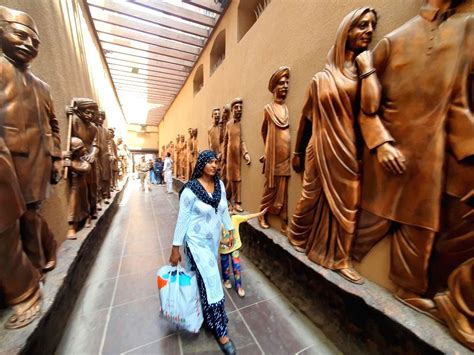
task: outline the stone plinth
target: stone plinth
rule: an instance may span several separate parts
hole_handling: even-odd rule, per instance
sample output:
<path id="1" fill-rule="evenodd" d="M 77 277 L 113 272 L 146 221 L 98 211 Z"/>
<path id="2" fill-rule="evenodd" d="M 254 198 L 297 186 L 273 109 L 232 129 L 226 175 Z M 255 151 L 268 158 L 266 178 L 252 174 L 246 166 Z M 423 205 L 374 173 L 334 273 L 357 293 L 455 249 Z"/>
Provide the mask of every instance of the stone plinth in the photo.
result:
<path id="1" fill-rule="evenodd" d="M 347 281 L 334 272 L 319 266 L 308 260 L 305 254 L 296 252 L 289 243 L 286 237 L 273 229 L 261 229 L 256 219 L 241 225 L 240 229 L 243 246 L 242 250 L 291 301 L 297 307 L 325 333 L 339 348 L 343 353 L 352 354 L 434 354 L 438 353 L 459 354 L 472 354 L 469 350 L 454 340 L 450 335 L 447 328 L 428 317 L 415 311 L 395 300 L 389 291 L 367 280 L 364 285 L 357 285 Z"/>

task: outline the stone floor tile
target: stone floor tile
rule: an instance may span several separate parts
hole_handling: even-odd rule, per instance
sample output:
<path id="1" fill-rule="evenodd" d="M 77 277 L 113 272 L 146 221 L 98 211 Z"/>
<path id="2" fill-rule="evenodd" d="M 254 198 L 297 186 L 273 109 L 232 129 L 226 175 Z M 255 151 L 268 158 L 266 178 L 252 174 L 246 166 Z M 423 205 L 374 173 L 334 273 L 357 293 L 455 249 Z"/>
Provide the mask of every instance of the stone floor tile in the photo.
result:
<path id="1" fill-rule="evenodd" d="M 104 343 L 103 354 L 116 354 L 145 345 L 175 332 L 174 327 L 170 323 L 159 317 L 159 297 L 155 296 L 111 308 L 110 318 Z"/>
<path id="2" fill-rule="evenodd" d="M 242 309 L 240 312 L 255 336 L 258 342 L 266 354 L 282 355 L 287 354 L 294 354 L 316 343 L 320 354 L 336 354 L 340 353 L 337 349 L 320 330 L 295 308 L 283 297 L 277 297 Z"/>
<path id="3" fill-rule="evenodd" d="M 56 351 L 55 355 L 71 355 L 98 354 L 100 347 L 106 322 L 108 309 L 96 312 L 81 314 L 75 314 L 69 321 L 64 332 L 60 343 Z"/>
<path id="4" fill-rule="evenodd" d="M 89 283 L 84 286 L 78 298 L 77 303 L 77 307 L 81 313 L 87 313 L 96 312 L 110 307 L 115 287 L 116 281 L 116 277 L 111 279 Z"/>
<path id="5" fill-rule="evenodd" d="M 132 349 L 125 352 L 122 354 L 145 355 L 159 354 L 162 355 L 180 355 L 180 350 L 178 334 L 174 334 L 153 342 L 146 345 L 143 345 L 137 348 Z"/>
<path id="6" fill-rule="evenodd" d="M 158 294 L 156 283 L 156 270 L 151 270 L 142 272 L 121 276 L 119 277 L 113 305 L 118 305 L 141 299 L 145 297 L 156 295 Z"/>
<path id="7" fill-rule="evenodd" d="M 270 282 L 260 271 L 254 268 L 248 268 L 241 272 L 242 282 L 242 286 L 245 290 L 246 294 L 244 298 L 239 297 L 234 286 L 234 281 L 232 276 L 231 280 L 233 288 L 228 290 L 230 296 L 235 304 L 239 309 L 277 296 L 280 295 L 280 291 L 274 286 Z"/>
<path id="8" fill-rule="evenodd" d="M 152 270 L 156 270 L 160 267 L 165 264 L 161 251 L 154 251 L 140 254 L 127 255 L 122 258 L 122 262 L 120 268 L 119 276 L 135 273 L 148 271 Z"/>

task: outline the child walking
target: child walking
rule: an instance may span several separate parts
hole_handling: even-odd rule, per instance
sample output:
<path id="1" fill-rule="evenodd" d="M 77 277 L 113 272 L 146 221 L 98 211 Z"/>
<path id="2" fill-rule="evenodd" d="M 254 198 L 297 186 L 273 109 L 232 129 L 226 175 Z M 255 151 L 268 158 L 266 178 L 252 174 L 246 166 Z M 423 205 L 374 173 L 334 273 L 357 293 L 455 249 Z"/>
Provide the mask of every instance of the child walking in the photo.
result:
<path id="1" fill-rule="evenodd" d="M 242 286 L 240 259 L 240 254 L 239 250 L 242 245 L 239 229 L 239 225 L 242 223 L 265 214 L 266 209 L 258 213 L 243 215 L 235 214 L 231 216 L 232 225 L 234 229 L 233 236 L 233 240 L 231 245 L 229 248 L 229 232 L 222 228 L 222 234 L 219 251 L 220 253 L 222 277 L 224 281 L 224 287 L 228 289 L 232 288 L 232 285 L 230 281 L 230 265 L 232 262 L 232 267 L 235 283 L 235 287 L 239 296 L 244 298 L 245 294 L 245 291 Z"/>

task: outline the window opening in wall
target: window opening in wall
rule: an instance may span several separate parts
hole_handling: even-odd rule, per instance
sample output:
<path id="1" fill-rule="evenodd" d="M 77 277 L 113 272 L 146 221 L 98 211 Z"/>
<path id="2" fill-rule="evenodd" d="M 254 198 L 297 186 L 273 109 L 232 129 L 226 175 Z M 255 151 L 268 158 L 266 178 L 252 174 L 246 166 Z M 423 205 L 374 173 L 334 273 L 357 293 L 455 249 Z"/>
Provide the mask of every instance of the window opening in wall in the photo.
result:
<path id="1" fill-rule="evenodd" d="M 225 58 L 226 43 L 225 40 L 225 30 L 222 30 L 216 37 L 213 44 L 210 55 L 210 71 L 211 75 L 223 61 Z"/>
<path id="2" fill-rule="evenodd" d="M 204 84 L 203 67 L 202 63 L 201 65 L 199 65 L 194 76 L 193 82 L 194 94 L 195 95 L 200 91 Z"/>
<path id="3" fill-rule="evenodd" d="M 261 15 L 266 8 L 271 2 L 271 0 L 240 0 L 238 11 L 238 29 L 237 33 L 238 37 L 238 41 L 240 41 L 254 24 Z"/>

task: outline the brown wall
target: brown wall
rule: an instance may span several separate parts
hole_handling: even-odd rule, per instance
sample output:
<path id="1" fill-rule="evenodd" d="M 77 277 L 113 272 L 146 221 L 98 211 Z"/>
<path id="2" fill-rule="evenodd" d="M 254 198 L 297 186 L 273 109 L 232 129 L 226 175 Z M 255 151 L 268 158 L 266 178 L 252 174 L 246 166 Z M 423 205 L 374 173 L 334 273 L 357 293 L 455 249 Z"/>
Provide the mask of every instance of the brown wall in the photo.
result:
<path id="1" fill-rule="evenodd" d="M 127 136 L 127 145 L 130 150 L 141 150 L 139 149 L 148 150 L 153 150 L 158 152 L 159 148 L 158 142 L 159 138 L 159 135 L 157 126 L 146 126 L 146 132 L 142 131 L 141 126 L 132 124 L 128 125 Z"/>
<path id="2" fill-rule="evenodd" d="M 32 70 L 36 75 L 49 84 L 54 101 L 56 113 L 60 124 L 62 143 L 62 148 L 65 149 L 67 122 L 65 114 L 65 108 L 71 101 L 72 97 L 89 97 L 95 99 L 107 114 L 108 126 L 117 128 L 119 135 L 124 135 L 126 124 L 113 90 L 112 84 L 100 53 L 100 49 L 93 35 L 92 28 L 85 15 L 82 0 L 2 0 L 1 5 L 24 11 L 30 14 L 36 22 L 40 35 L 41 42 L 39 55 L 32 64 Z M 66 181 L 62 182 L 53 188 L 50 198 L 45 201 L 42 210 L 57 240 L 61 241 L 65 239 L 67 228 L 67 213 L 68 195 Z"/>
<path id="3" fill-rule="evenodd" d="M 196 66 L 203 64 L 204 70 L 204 86 L 195 96 L 193 92 L 193 80 L 195 69 L 160 124 L 160 141 L 166 142 L 174 138 L 177 133 L 185 134 L 188 127 L 199 127 L 199 149 L 207 148 L 207 128 L 212 124 L 211 111 L 214 106 L 221 106 L 239 95 L 245 101 L 242 121 L 243 135 L 252 159 L 251 166 L 242 165 L 242 199 L 244 208 L 248 211 L 258 211 L 264 180 L 258 160 L 265 150 L 260 134 L 263 106 L 271 100 L 271 95 L 267 90 L 268 81 L 274 70 L 283 65 L 291 67 L 290 89 L 287 101 L 290 114 L 290 127 L 294 146 L 294 140 L 305 93 L 311 78 L 315 73 L 323 68 L 327 54 L 334 41 L 337 28 L 343 17 L 354 8 L 367 5 L 375 8 L 379 15 L 379 21 L 374 40 L 374 44 L 383 36 L 417 14 L 422 3 L 422 0 L 278 0 L 273 0 L 243 38 L 238 42 L 238 21 L 239 3 L 254 0 L 233 0 L 218 27 L 215 31 Z M 389 243 L 386 239 L 376 247 L 357 268 L 370 279 L 389 288 L 393 287 L 387 277 L 389 266 Z M 210 76 L 210 51 L 215 38 L 224 28 L 226 32 L 226 51 L 225 58 L 221 65 Z M 289 211 L 290 217 L 301 192 L 301 175 L 292 172 L 289 189 Z M 470 0 L 462 9 L 469 10 L 474 2 Z M 274 220 L 272 224 L 278 227 Z"/>

